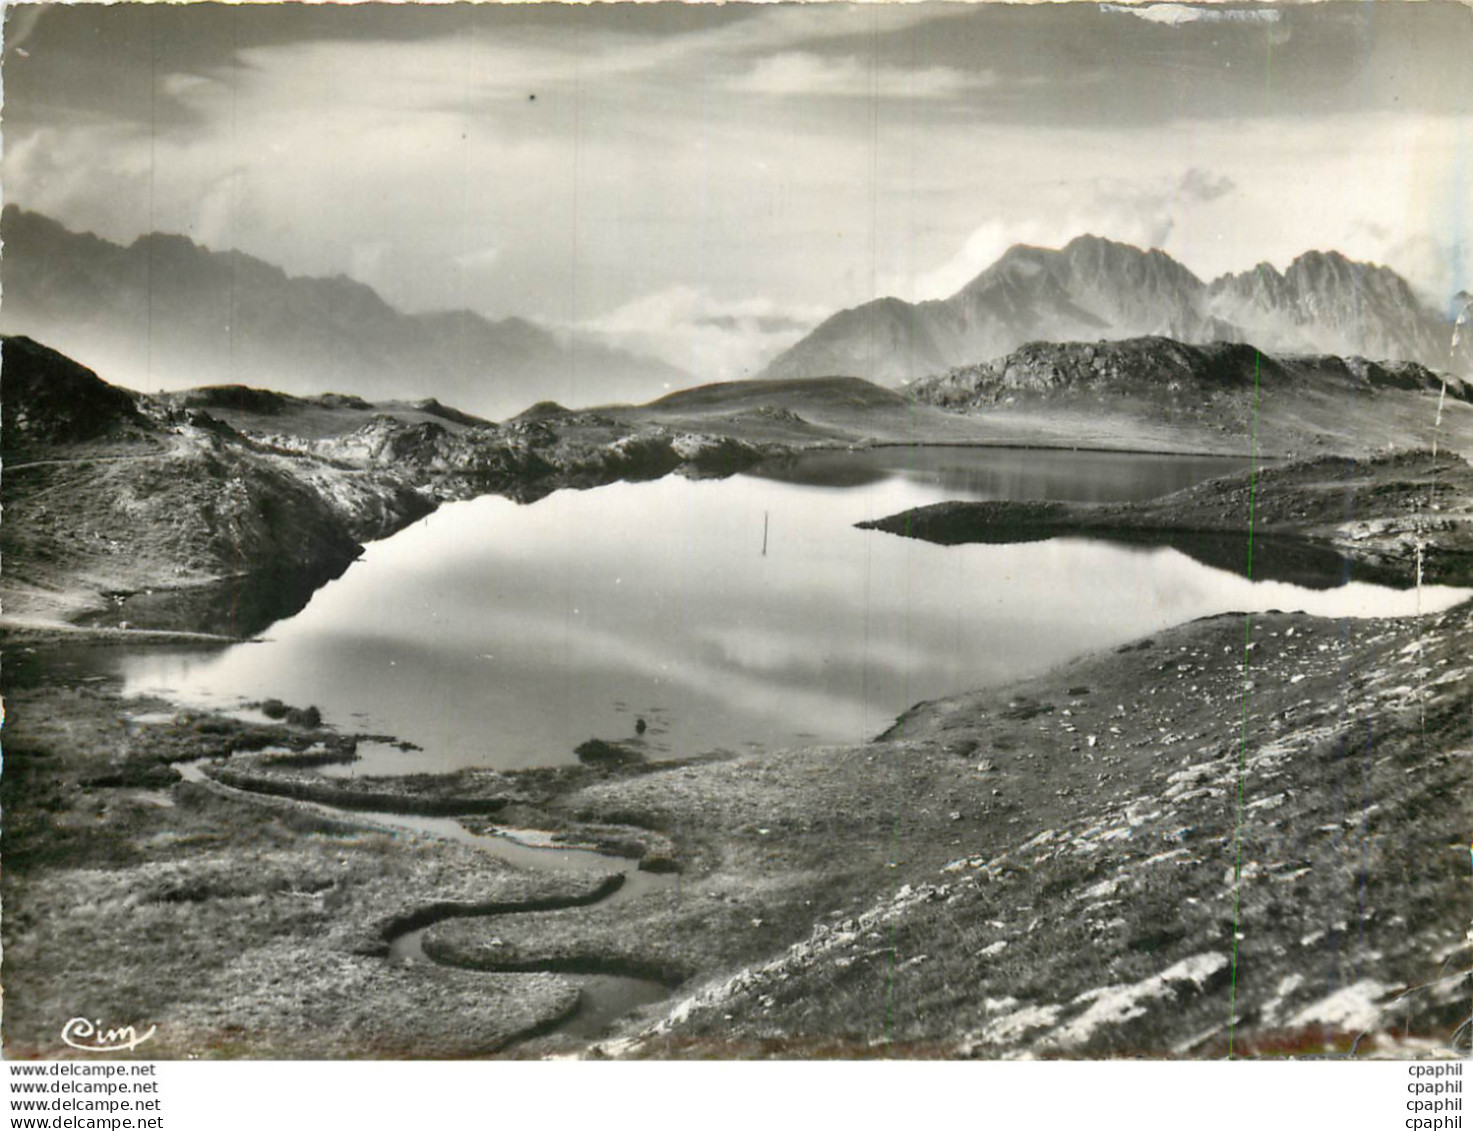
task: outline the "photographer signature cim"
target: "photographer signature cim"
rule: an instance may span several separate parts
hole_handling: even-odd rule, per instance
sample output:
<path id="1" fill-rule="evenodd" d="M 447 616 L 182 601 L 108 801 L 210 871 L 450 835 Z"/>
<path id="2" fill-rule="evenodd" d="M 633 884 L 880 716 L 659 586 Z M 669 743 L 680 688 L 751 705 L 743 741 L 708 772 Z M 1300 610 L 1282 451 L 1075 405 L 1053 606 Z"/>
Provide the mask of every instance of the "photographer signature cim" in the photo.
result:
<path id="1" fill-rule="evenodd" d="M 82 1017 L 73 1017 L 66 1022 L 61 1031 L 61 1040 L 71 1048 L 91 1052 L 107 1052 L 132 1051 L 155 1035 L 158 1026 L 152 1025 L 141 1035 L 133 1024 L 114 1027 L 104 1027 L 103 1022 Z"/>

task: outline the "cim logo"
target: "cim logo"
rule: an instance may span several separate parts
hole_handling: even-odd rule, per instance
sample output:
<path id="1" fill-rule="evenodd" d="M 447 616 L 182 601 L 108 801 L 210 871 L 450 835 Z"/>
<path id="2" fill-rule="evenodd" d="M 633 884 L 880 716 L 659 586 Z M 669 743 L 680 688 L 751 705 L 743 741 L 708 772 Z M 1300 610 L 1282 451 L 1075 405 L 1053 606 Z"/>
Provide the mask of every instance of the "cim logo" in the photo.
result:
<path id="1" fill-rule="evenodd" d="M 61 1040 L 71 1048 L 89 1052 L 105 1052 L 131 1051 L 154 1036 L 157 1029 L 156 1025 L 151 1026 L 141 1035 L 134 1026 L 128 1025 L 112 1028 L 105 1028 L 100 1020 L 92 1020 L 82 1017 L 74 1017 L 67 1021 L 61 1032 Z"/>

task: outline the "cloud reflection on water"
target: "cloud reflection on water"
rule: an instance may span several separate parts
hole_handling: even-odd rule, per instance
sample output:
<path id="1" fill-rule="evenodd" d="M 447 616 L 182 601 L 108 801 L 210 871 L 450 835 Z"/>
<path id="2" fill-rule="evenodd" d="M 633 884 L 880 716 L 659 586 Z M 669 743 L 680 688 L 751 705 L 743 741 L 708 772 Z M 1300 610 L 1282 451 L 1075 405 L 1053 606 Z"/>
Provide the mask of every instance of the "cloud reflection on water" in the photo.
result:
<path id="1" fill-rule="evenodd" d="M 853 523 L 954 496 L 954 481 L 932 468 L 837 489 L 769 478 L 617 484 L 587 492 L 560 492 L 529 507 L 489 497 L 446 507 L 396 537 L 378 544 L 298 615 L 273 627 L 268 639 L 215 654 L 148 652 L 123 660 L 130 692 L 171 688 L 185 701 L 219 705 L 268 696 L 320 706 L 334 725 L 392 733 L 426 747 L 398 764 L 415 768 L 566 763 L 585 739 L 634 740 L 634 718 L 650 717 L 649 753 L 661 757 L 812 740 L 855 742 L 874 736 L 913 702 L 1043 671 L 1065 660 L 1200 616 L 1234 610 L 1281 608 L 1337 617 L 1417 612 L 1419 595 L 1357 583 L 1321 590 L 1246 578 L 1205 566 L 1173 550 L 1064 539 L 1021 545 L 940 546 L 853 528 Z M 1460 591 L 1423 589 L 1422 612 L 1452 604 Z M 1014 467 L 1009 492 L 1057 491 L 1053 482 L 1019 480 Z M 992 453 L 977 460 L 1038 460 L 1038 453 Z M 769 552 L 760 552 L 766 514 Z M 1078 462 L 1086 475 L 1098 456 Z"/>

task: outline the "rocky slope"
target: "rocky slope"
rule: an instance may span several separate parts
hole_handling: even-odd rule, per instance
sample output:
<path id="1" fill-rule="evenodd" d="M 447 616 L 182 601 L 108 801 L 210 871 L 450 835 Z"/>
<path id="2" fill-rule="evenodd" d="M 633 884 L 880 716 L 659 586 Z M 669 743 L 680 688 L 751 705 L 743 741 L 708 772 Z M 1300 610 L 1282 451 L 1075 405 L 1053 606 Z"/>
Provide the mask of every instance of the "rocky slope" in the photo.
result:
<path id="1" fill-rule="evenodd" d="M 810 859 L 817 836 L 844 842 L 866 824 L 887 855 L 872 864 L 873 897 L 841 903 L 773 957 L 683 989 L 664 1019 L 602 1049 L 620 1056 L 1120 1057 L 1447 1056 L 1468 1048 L 1470 964 L 1467 942 L 1468 715 L 1473 695 L 1466 643 L 1473 626 L 1468 605 L 1434 618 L 1338 622 L 1298 614 L 1228 615 L 1184 625 L 1026 683 L 918 705 L 872 745 L 785 767 L 748 759 L 743 803 L 763 797 L 768 881 Z M 627 816 L 678 826 L 699 796 L 699 782 L 642 780 L 604 791 Z M 856 761 L 881 796 L 852 810 L 804 803 L 824 788 L 837 790 Z"/>
<path id="2" fill-rule="evenodd" d="M 14 338 L 4 343 L 5 382 L 0 387 L 0 403 L 4 410 L 0 420 L 0 445 L 9 461 L 22 461 L 51 445 L 90 441 L 110 436 L 127 441 L 144 440 L 150 426 L 137 407 L 135 395 L 105 383 L 93 373 L 59 354 L 26 338 Z"/>
<path id="3" fill-rule="evenodd" d="M 1031 342 L 994 361 L 962 366 L 915 382 L 905 390 L 916 402 L 980 417 L 996 427 L 1015 421 L 1048 422 L 1061 431 L 1104 420 L 1131 421 L 1141 430 L 1194 437 L 1202 448 L 1232 437 L 1240 450 L 1257 449 L 1277 455 L 1304 454 L 1318 450 L 1350 453 L 1422 446 L 1436 438 L 1455 450 L 1473 453 L 1473 384 L 1413 362 L 1373 362 L 1360 357 L 1270 355 L 1247 343 L 1189 344 L 1164 337 L 1083 343 Z"/>
<path id="4" fill-rule="evenodd" d="M 994 361 L 952 369 L 944 374 L 920 380 L 907 389 L 918 400 L 953 409 L 991 408 L 1011 397 L 1031 395 L 1043 398 L 1100 394 L 1108 396 L 1162 396 L 1179 411 L 1219 390 L 1250 391 L 1256 383 L 1270 389 L 1320 378 L 1341 382 L 1346 393 L 1395 389 L 1440 395 L 1444 387 L 1454 400 L 1473 402 L 1473 387 L 1461 379 L 1436 373 L 1415 362 L 1372 362 L 1360 357 L 1268 355 L 1252 345 L 1220 342 L 1198 347 L 1162 336 L 1085 344 L 1034 342 Z"/>
<path id="5" fill-rule="evenodd" d="M 1466 342 L 1453 346 L 1453 322 L 1420 300 L 1405 281 L 1388 268 L 1351 261 L 1335 252 L 1307 252 L 1282 273 L 1267 265 L 1206 283 L 1160 250 L 1148 251 L 1092 236 L 1080 236 L 1058 251 L 1017 245 L 950 298 L 912 304 L 890 297 L 838 312 L 769 364 L 761 376 L 775 378 L 842 374 L 895 383 L 999 357 L 1030 341 L 1083 341 L 1162 335 L 1188 342 L 1251 341 L 1272 352 L 1325 352 L 1409 361 L 1462 373 L 1473 371 L 1473 350 Z"/>
<path id="6" fill-rule="evenodd" d="M 646 399 L 664 389 L 690 383 L 686 375 L 658 361 L 585 341 L 571 343 L 524 319 L 489 320 L 466 310 L 408 315 L 390 306 L 372 289 L 344 277 L 303 279 L 241 252 L 213 252 L 182 236 L 151 233 L 124 247 L 85 233 L 74 233 L 42 215 L 7 205 L 0 222 L 5 248 L 5 297 L 0 330 L 35 338 L 106 370 L 112 379 L 140 388 L 176 388 L 218 382 L 265 386 L 303 395 L 345 389 L 372 399 L 403 396 L 429 385 L 444 399 L 483 414 L 500 417 L 550 395 L 584 404 Z"/>
<path id="7" fill-rule="evenodd" d="M 446 501 L 495 491 L 528 500 L 562 487 L 659 476 L 681 468 L 696 474 L 728 473 L 761 457 L 769 449 L 738 441 L 562 410 L 498 426 L 431 403 L 375 406 L 353 397 L 298 398 L 235 386 L 147 397 L 110 386 L 84 367 L 28 339 L 9 339 L 2 346 L 5 451 L 3 550 L 5 613 L 10 620 L 87 620 L 91 623 L 249 635 L 276 618 L 297 611 L 316 587 L 345 570 L 367 540 L 386 536 Z"/>

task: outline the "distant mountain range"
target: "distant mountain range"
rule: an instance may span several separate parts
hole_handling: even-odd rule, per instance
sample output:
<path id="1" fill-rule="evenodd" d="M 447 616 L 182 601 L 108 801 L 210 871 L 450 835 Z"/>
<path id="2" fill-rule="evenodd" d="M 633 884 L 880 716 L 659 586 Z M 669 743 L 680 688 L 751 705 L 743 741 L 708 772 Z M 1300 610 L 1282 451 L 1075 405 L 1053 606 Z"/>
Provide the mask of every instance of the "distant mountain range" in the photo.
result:
<path id="1" fill-rule="evenodd" d="M 663 362 L 581 339 L 568 340 L 524 319 L 489 320 L 470 311 L 406 314 L 387 304 L 372 288 L 344 277 L 291 277 L 279 268 L 244 253 L 211 251 L 180 235 L 148 234 L 125 247 L 90 234 L 75 233 L 47 217 L 10 205 L 2 213 L 4 305 L 0 305 L 0 330 L 43 340 L 123 384 L 143 391 L 226 383 L 262 386 L 303 396 L 345 390 L 374 399 L 436 397 L 497 419 L 549 397 L 574 406 L 645 400 L 693 383 L 689 375 Z"/>
<path id="2" fill-rule="evenodd" d="M 915 304 L 888 297 L 836 313 L 768 365 L 760 377 L 785 378 L 843 374 L 896 383 L 998 358 L 1032 341 L 1091 341 L 1160 336 L 1191 343 L 1243 341 L 1277 353 L 1333 354 L 1418 363 L 1464 375 L 1473 369 L 1473 334 L 1454 344 L 1454 323 L 1425 304 L 1400 275 L 1386 267 L 1352 261 L 1337 252 L 1308 252 L 1282 273 L 1268 264 L 1206 283 L 1165 253 L 1085 235 L 1058 250 L 1016 245 L 952 297 Z"/>

